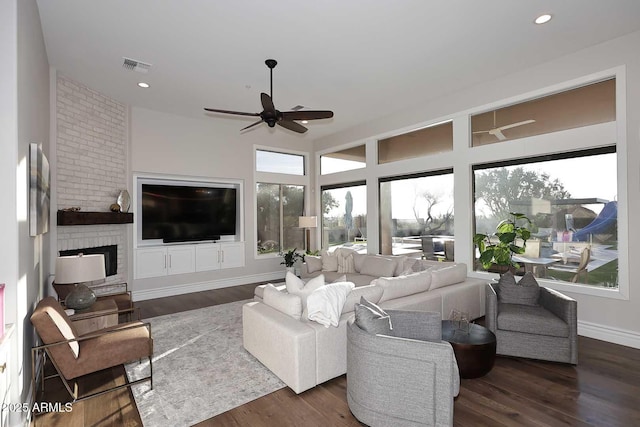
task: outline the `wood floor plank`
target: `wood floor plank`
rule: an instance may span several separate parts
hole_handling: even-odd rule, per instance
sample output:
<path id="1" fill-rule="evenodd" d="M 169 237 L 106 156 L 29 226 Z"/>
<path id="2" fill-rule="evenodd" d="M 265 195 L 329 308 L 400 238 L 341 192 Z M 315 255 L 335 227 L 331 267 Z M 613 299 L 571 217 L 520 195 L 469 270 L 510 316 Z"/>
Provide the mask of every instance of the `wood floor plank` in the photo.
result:
<path id="1" fill-rule="evenodd" d="M 515 358 L 497 357 L 493 370 L 485 377 L 461 381 L 460 396 L 454 401 L 454 427 L 569 426 L 617 426 L 624 427 L 640 425 L 640 368 L 640 350 L 579 336 L 579 362 L 577 366 Z M 346 400 L 347 377 L 343 375 L 298 395 L 289 388 L 285 388 L 199 423 L 198 427 L 223 426 L 236 427 L 307 426 L 361 426 L 349 410 Z M 54 427 L 109 426 L 141 427 L 142 423 L 130 391 L 128 389 L 73 404 L 73 412 L 44 414 L 38 417 L 38 426 Z M 256 284 L 252 284 L 165 298 L 136 302 L 144 318 L 159 316 L 252 298 Z M 120 368 L 86 379 L 82 390 L 97 389 L 113 382 L 124 381 L 124 369 Z M 68 397 L 59 380 L 48 380 L 45 401 L 68 401 Z"/>

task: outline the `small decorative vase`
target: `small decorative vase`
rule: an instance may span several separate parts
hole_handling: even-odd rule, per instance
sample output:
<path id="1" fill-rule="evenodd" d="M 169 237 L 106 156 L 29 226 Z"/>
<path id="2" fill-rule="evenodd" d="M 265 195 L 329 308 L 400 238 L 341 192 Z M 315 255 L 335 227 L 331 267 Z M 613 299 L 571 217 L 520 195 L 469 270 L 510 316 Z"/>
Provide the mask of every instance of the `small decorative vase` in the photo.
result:
<path id="1" fill-rule="evenodd" d="M 117 203 L 120 207 L 120 212 L 126 213 L 129 211 L 130 207 L 130 196 L 127 190 L 125 189 L 121 190 L 119 194 L 117 199 Z"/>
<path id="2" fill-rule="evenodd" d="M 94 292 L 84 284 L 77 284 L 75 288 L 68 294 L 65 300 L 65 306 L 77 310 L 82 310 L 90 307 L 96 300 L 96 296 Z"/>

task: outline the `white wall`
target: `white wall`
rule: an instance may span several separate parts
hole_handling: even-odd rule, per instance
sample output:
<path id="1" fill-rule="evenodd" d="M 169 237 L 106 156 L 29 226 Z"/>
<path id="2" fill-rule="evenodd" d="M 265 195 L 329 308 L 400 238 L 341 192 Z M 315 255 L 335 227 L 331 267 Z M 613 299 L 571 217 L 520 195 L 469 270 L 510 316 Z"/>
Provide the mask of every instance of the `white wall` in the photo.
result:
<path id="1" fill-rule="evenodd" d="M 640 282 L 636 281 L 634 265 L 640 260 L 633 246 L 640 239 L 640 229 L 635 222 L 640 216 L 640 76 L 640 56 L 637 51 L 640 44 L 640 31 L 627 36 L 604 43 L 527 70 L 466 89 L 430 103 L 418 106 L 319 140 L 314 142 L 314 150 L 325 151 L 357 141 L 371 141 L 370 146 L 374 147 L 373 140 L 378 136 L 409 129 L 417 124 L 448 118 L 455 118 L 454 126 L 458 131 L 454 136 L 454 149 L 459 146 L 462 156 L 443 155 L 431 162 L 422 161 L 422 167 L 408 162 L 412 167 L 432 168 L 436 164 L 456 164 L 456 231 L 470 231 L 471 194 L 468 190 L 470 181 L 469 166 L 479 160 L 471 158 L 470 150 L 466 148 L 468 141 L 467 111 L 508 99 L 624 65 L 626 74 L 626 128 L 620 131 L 622 139 L 626 138 L 626 152 L 620 150 L 619 196 L 621 208 L 627 203 L 629 223 L 628 234 L 620 238 L 632 247 L 620 247 L 621 277 L 628 281 L 621 286 L 628 286 L 628 299 L 615 299 L 570 292 L 566 292 L 578 300 L 579 333 L 594 337 L 640 348 L 640 325 L 638 314 L 640 310 Z M 514 142 L 514 146 L 519 144 L 522 156 L 535 149 L 522 142 Z M 340 176 L 318 178 L 321 184 L 341 180 Z M 377 175 L 370 170 L 362 175 L 375 184 Z M 375 210 L 370 210 L 369 224 L 377 224 Z M 384 171 L 390 174 L 403 173 L 389 166 Z M 472 247 L 468 239 L 464 247 Z M 495 147 L 485 150 L 499 150 Z"/>
<path id="2" fill-rule="evenodd" d="M 255 202 L 253 145 L 264 145 L 307 152 L 311 146 L 308 136 L 295 134 L 281 128 L 270 129 L 265 125 L 260 125 L 248 132 L 240 133 L 240 129 L 252 122 L 246 120 L 210 117 L 204 114 L 202 119 L 188 118 L 141 108 L 133 107 L 131 119 L 131 165 L 134 174 L 147 175 L 164 175 L 201 178 L 212 180 L 217 178 L 241 180 L 244 184 L 244 212 L 245 268 L 197 273 L 133 281 L 134 296 L 145 298 L 174 294 L 274 279 L 285 275 L 279 258 L 255 259 L 255 226 L 254 222 Z M 134 222 L 140 218 L 138 214 L 134 212 Z"/>

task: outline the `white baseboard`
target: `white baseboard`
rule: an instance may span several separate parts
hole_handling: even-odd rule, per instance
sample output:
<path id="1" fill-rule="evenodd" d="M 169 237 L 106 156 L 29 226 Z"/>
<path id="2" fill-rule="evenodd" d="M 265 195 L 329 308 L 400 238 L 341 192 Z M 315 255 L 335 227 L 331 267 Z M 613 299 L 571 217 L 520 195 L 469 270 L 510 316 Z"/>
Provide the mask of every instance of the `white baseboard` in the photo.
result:
<path id="1" fill-rule="evenodd" d="M 578 321 L 578 334 L 584 336 L 629 347 L 640 349 L 640 333 L 607 326 L 583 321 Z"/>
<path id="2" fill-rule="evenodd" d="M 221 279 L 203 282 L 193 283 L 153 289 L 143 290 L 138 291 L 132 290 L 132 297 L 134 301 L 138 301 L 173 296 L 190 293 L 241 285 L 276 280 L 280 281 L 284 280 L 284 273 L 281 269 L 280 271 L 244 276 Z"/>

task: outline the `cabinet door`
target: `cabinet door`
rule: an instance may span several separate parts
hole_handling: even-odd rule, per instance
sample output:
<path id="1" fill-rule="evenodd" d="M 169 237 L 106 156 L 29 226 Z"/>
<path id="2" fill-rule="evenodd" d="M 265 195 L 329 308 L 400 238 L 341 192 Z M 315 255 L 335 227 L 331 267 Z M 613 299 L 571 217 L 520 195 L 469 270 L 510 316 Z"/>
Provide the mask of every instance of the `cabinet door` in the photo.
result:
<path id="1" fill-rule="evenodd" d="M 221 243 L 221 268 L 232 268 L 243 267 L 245 264 L 245 246 L 243 242 L 235 242 L 231 243 Z"/>
<path id="2" fill-rule="evenodd" d="M 169 275 L 175 274 L 190 273 L 195 272 L 195 248 L 191 245 L 185 246 L 167 247 L 168 258 L 167 267 L 167 271 Z"/>
<path id="3" fill-rule="evenodd" d="M 220 268 L 220 261 L 221 255 L 220 248 L 220 244 L 197 244 L 196 247 L 196 271 L 205 271 L 216 270 Z"/>
<path id="4" fill-rule="evenodd" d="M 150 248 L 148 249 L 139 249 L 135 251 L 135 277 L 138 279 L 162 276 L 167 275 L 167 252 L 166 248 Z"/>

